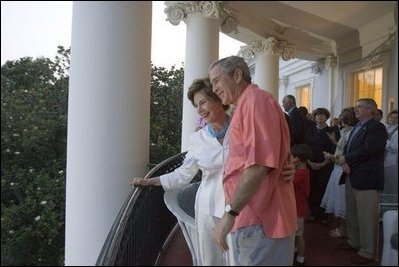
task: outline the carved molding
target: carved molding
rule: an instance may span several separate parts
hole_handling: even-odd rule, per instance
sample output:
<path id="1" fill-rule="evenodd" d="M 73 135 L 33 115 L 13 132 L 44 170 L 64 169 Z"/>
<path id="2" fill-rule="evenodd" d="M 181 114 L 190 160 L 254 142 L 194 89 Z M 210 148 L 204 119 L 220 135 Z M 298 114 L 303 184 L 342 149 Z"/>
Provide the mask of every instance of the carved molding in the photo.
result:
<path id="1" fill-rule="evenodd" d="M 311 65 L 311 73 L 314 74 L 321 74 L 321 73 L 325 68 L 325 59 L 319 59 L 319 60 Z"/>
<path id="2" fill-rule="evenodd" d="M 275 55 L 282 56 L 283 60 L 287 60 L 286 61 L 295 57 L 295 47 L 287 42 L 285 41 L 279 41 L 273 36 L 261 41 L 255 41 L 250 44 L 246 46 L 242 46 L 239 52 L 240 55 L 247 60 L 250 60 L 260 54 Z"/>
<path id="3" fill-rule="evenodd" d="M 322 71 L 326 69 L 332 69 L 337 67 L 337 57 L 333 55 L 330 55 L 325 58 L 321 59 L 311 65 L 311 73 L 314 74 L 321 74 Z"/>
<path id="4" fill-rule="evenodd" d="M 286 41 L 280 41 L 279 43 L 280 55 L 281 55 L 283 60 L 287 61 L 294 58 L 295 56 L 295 51 L 296 53 L 295 46 L 291 44 L 290 44 Z"/>
<path id="5" fill-rule="evenodd" d="M 233 32 L 237 33 L 238 32 L 237 29 L 239 23 L 238 16 L 231 11 L 226 8 L 224 8 L 221 10 L 221 14 L 220 19 L 221 17 L 220 25 L 222 32 L 226 34 Z"/>
<path id="6" fill-rule="evenodd" d="M 321 66 L 317 63 L 313 63 L 311 66 L 311 73 L 313 74 L 317 74 L 321 73 Z"/>
<path id="7" fill-rule="evenodd" d="M 337 66 L 337 57 L 333 55 L 330 55 L 326 57 L 325 64 L 326 68 L 331 69 L 336 68 Z"/>
<path id="8" fill-rule="evenodd" d="M 382 55 L 387 51 L 391 51 L 393 46 L 395 43 L 395 38 L 396 32 L 389 35 L 386 40 L 382 43 L 376 48 L 368 55 L 364 58 L 362 60 L 362 65 L 363 67 L 367 67 L 372 65 L 378 62 L 382 59 Z"/>
<path id="9" fill-rule="evenodd" d="M 222 32 L 226 33 L 230 33 L 234 31 L 237 31 L 237 27 L 239 23 L 237 16 L 228 6 L 228 1 L 165 1 L 166 7 L 164 11 L 167 15 L 167 19 L 171 24 L 176 26 L 183 20 L 194 14 L 199 15 L 210 18 L 214 18 L 219 19 Z"/>

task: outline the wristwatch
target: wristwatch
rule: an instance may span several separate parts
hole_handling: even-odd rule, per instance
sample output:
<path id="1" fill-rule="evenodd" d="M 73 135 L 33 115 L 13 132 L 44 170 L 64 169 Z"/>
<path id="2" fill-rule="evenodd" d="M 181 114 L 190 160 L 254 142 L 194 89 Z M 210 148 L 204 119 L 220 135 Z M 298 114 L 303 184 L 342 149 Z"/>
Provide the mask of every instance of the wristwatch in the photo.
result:
<path id="1" fill-rule="evenodd" d="M 225 207 L 225 212 L 233 216 L 234 217 L 238 216 L 239 214 L 239 213 L 233 210 L 230 204 L 227 204 Z"/>

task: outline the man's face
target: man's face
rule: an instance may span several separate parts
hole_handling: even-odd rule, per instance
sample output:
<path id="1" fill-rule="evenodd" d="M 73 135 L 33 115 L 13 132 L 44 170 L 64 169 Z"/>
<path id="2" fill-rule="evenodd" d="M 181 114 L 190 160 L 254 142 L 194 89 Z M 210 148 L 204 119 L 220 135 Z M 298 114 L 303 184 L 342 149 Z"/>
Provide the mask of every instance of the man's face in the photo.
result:
<path id="1" fill-rule="evenodd" d="M 291 101 L 286 97 L 284 97 L 282 101 L 282 104 L 285 111 L 288 112 L 290 110 L 291 106 Z"/>
<path id="2" fill-rule="evenodd" d="M 355 106 L 354 109 L 355 115 L 357 119 L 361 120 L 366 119 L 370 116 L 372 115 L 372 111 L 371 107 L 368 106 L 367 103 L 366 103 L 362 101 L 358 101 Z"/>
<path id="3" fill-rule="evenodd" d="M 210 71 L 209 76 L 213 87 L 213 91 L 221 100 L 224 105 L 234 104 L 237 99 L 236 93 L 235 92 L 235 88 L 237 84 L 237 83 L 234 78 L 227 75 L 222 72 L 221 68 L 217 65 Z"/>

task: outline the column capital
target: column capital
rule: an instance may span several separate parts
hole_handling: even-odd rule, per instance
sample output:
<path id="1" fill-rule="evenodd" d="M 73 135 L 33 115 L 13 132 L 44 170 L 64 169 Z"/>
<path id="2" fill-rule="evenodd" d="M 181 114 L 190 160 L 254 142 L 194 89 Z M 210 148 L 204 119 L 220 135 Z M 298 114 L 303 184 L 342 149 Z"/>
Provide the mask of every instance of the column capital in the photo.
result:
<path id="1" fill-rule="evenodd" d="M 225 1 L 165 1 L 166 9 L 165 7 L 164 11 L 167 15 L 167 19 L 172 25 L 176 26 L 183 20 L 193 15 L 199 15 L 204 17 L 211 18 L 219 19 L 220 23 L 221 30 L 225 33 L 229 33 L 237 30 L 238 22 L 237 16 L 228 6 L 229 4 Z"/>
<path id="2" fill-rule="evenodd" d="M 327 57 L 320 59 L 316 62 L 311 65 L 311 73 L 316 74 L 320 74 L 323 70 L 328 69 L 332 69 L 336 67 L 337 67 L 337 56 L 331 55 L 327 56 Z"/>
<path id="3" fill-rule="evenodd" d="M 321 66 L 316 62 L 317 63 L 312 63 L 311 68 L 311 73 L 313 74 L 317 74 L 321 73 Z"/>
<path id="4" fill-rule="evenodd" d="M 332 55 L 328 55 L 330 56 L 327 56 L 325 62 L 326 68 L 331 69 L 336 68 L 337 66 L 337 56 Z"/>
<path id="5" fill-rule="evenodd" d="M 283 60 L 288 60 L 294 58 L 295 54 L 295 46 L 285 41 L 279 41 L 273 36 L 261 41 L 255 41 L 250 44 L 246 46 L 242 46 L 239 52 L 239 54 L 247 60 L 249 60 L 260 54 L 273 55 L 282 56 Z"/>

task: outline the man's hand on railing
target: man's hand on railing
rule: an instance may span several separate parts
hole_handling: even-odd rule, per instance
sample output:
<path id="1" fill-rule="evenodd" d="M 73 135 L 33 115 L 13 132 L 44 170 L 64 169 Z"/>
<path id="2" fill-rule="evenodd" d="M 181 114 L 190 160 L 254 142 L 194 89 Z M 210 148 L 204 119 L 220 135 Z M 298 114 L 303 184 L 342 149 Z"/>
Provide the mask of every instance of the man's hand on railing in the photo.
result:
<path id="1" fill-rule="evenodd" d="M 160 177 L 156 177 L 147 179 L 138 177 L 135 177 L 128 183 L 134 186 L 159 186 L 161 185 L 160 181 Z"/>

